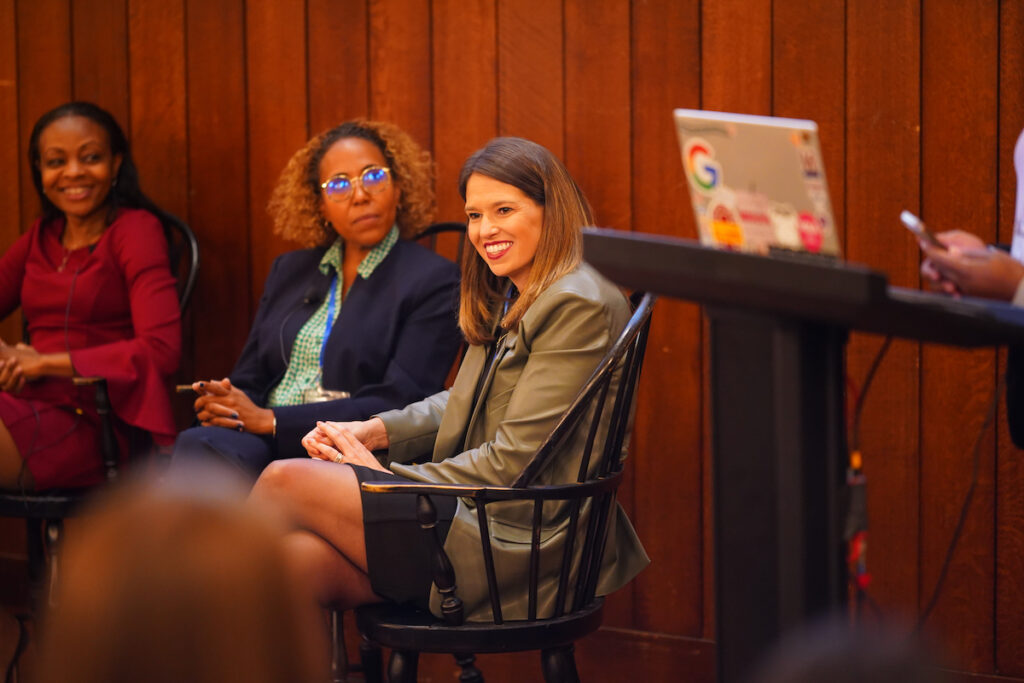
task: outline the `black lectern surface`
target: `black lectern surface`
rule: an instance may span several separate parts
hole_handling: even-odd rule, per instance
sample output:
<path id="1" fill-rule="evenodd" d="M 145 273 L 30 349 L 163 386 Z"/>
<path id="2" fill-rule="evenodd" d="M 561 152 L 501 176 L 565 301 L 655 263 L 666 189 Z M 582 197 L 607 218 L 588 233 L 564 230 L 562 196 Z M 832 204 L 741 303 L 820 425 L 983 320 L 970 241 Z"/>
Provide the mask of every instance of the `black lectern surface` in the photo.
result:
<path id="1" fill-rule="evenodd" d="M 841 505 L 847 455 L 844 414 L 844 348 L 850 329 L 968 347 L 1024 342 L 1024 310 L 988 301 L 959 299 L 888 286 L 885 275 L 860 266 L 791 257 L 769 258 L 708 248 L 690 240 L 589 228 L 584 231 L 584 258 L 609 278 L 622 285 L 704 304 L 710 321 L 712 436 L 718 671 L 719 683 L 744 680 L 754 663 L 785 629 L 846 603 L 846 582 Z"/>
<path id="2" fill-rule="evenodd" d="M 709 248 L 691 240 L 594 228 L 584 230 L 585 259 L 610 279 L 625 286 L 714 306 L 741 309 L 837 325 L 849 329 L 959 346 L 990 346 L 1011 342 L 1024 342 L 1024 309 L 997 302 L 970 298 L 955 299 L 939 294 L 889 286 L 885 275 L 859 265 L 795 256 L 770 258 Z"/>

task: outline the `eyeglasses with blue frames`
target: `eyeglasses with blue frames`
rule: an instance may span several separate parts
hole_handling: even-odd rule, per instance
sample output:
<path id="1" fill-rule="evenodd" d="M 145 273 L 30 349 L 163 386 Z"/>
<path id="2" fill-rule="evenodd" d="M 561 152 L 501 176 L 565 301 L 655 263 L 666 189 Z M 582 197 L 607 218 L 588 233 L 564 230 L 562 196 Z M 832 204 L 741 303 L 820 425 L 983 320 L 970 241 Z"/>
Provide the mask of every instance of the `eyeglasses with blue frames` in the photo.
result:
<path id="1" fill-rule="evenodd" d="M 330 201 L 337 202 L 347 201 L 352 195 L 357 183 L 367 194 L 377 194 L 384 191 L 390 184 L 392 178 L 390 168 L 373 165 L 365 168 L 357 177 L 353 178 L 344 173 L 335 174 L 321 184 L 322 191 Z"/>

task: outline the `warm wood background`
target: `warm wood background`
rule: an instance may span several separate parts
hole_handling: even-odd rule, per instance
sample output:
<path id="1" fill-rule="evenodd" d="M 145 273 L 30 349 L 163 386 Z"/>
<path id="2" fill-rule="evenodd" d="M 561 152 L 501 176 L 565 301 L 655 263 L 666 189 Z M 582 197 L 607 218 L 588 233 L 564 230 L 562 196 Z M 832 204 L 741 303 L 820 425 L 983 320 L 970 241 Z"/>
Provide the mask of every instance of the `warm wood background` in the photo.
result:
<path id="1" fill-rule="evenodd" d="M 354 115 L 388 119 L 403 126 L 436 155 L 441 219 L 461 218 L 454 180 L 463 158 L 497 133 L 529 136 L 560 154 L 593 202 L 600 225 L 690 237 L 695 235 L 670 114 L 678 106 L 811 118 L 819 122 L 834 206 L 847 258 L 886 271 L 895 285 L 918 286 L 917 247 L 896 220 L 901 208 L 917 211 L 936 229 L 964 226 L 991 240 L 1011 238 L 1014 193 L 1013 144 L 1024 123 L 1024 3 L 1010 0 L 314 0 L 0 0 L 0 228 L 0 248 L 30 224 L 37 207 L 25 160 L 28 131 L 41 112 L 71 98 L 90 99 L 111 110 L 130 132 L 145 188 L 159 203 L 191 222 L 202 244 L 203 267 L 187 330 L 185 376 L 220 376 L 228 370 L 241 346 L 269 264 L 287 245 L 271 235 L 264 206 L 285 159 L 312 134 Z M 708 679 L 714 633 L 711 577 L 706 365 L 701 311 L 690 304 L 659 303 L 648 353 L 626 503 L 654 561 L 649 570 L 611 601 L 606 632 L 581 646 L 583 675 L 602 680 L 629 658 L 634 677 Z M 970 475 L 971 449 L 1003 362 L 993 351 L 967 352 L 898 341 L 884 363 L 866 410 L 863 441 L 869 478 L 872 594 L 886 613 L 914 617 L 933 589 Z M 930 622 L 964 670 L 1024 677 L 1024 470 L 1001 421 L 997 433 L 984 436 L 980 485 L 941 600 Z M 849 350 L 849 379 L 859 385 L 880 338 L 855 336 Z M 17 527 L 5 524 L 3 551 L 18 553 Z M 9 338 L 18 327 L 10 321 L 1 331 Z"/>

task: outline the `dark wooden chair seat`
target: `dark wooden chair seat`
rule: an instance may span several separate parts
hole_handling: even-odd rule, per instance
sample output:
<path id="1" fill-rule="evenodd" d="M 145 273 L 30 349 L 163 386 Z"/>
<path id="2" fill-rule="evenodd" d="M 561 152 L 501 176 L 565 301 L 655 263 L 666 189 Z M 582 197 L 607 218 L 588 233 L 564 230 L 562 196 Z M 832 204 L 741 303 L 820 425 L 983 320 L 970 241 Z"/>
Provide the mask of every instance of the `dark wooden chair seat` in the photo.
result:
<path id="1" fill-rule="evenodd" d="M 483 674 L 474 666 L 475 654 L 540 650 L 545 681 L 578 681 L 572 643 L 599 628 L 603 613 L 603 599 L 595 595 L 609 521 L 614 519 L 616 491 L 623 477 L 621 453 L 629 428 L 635 388 L 640 375 L 654 295 L 638 293 L 633 298 L 635 310 L 630 322 L 512 486 L 440 485 L 411 482 L 363 482 L 362 489 L 385 495 L 391 493 L 417 494 L 417 520 L 435 542 L 434 582 L 440 593 L 442 618 L 408 606 L 389 604 L 367 605 L 356 610 L 356 622 L 365 642 L 361 651 L 366 681 L 381 681 L 380 646 L 392 649 L 387 678 L 391 683 L 416 681 L 418 652 L 452 653 L 462 669 L 460 681 L 483 681 Z M 466 622 L 458 592 L 458 579 L 434 529 L 437 515 L 431 497 L 453 496 L 474 501 L 481 529 L 488 529 L 487 504 L 515 500 L 534 502 L 534 522 L 530 555 L 527 619 L 504 619 L 489 534 L 482 535 L 481 542 L 493 617 L 492 622 Z M 545 502 L 570 505 L 553 617 L 538 618 L 538 595 L 540 556 L 540 527 Z M 563 457 L 566 438 L 585 424 L 589 425 L 577 482 L 552 485 L 536 485 L 538 475 L 557 457 Z M 599 430 L 605 430 L 604 447 L 593 461 L 591 452 Z M 610 392 L 615 376 L 622 377 L 615 392 Z M 536 676 L 522 673 L 524 681 Z"/>

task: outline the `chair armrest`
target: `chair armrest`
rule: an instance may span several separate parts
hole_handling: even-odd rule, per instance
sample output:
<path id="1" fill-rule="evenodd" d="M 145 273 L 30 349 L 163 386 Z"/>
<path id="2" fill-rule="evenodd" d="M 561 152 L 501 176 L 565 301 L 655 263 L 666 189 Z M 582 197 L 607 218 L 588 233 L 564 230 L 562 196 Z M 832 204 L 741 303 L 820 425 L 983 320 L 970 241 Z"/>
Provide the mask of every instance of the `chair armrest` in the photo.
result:
<path id="1" fill-rule="evenodd" d="M 618 484 L 622 472 L 617 472 L 603 478 L 583 483 L 576 483 L 522 487 L 462 484 L 439 484 L 415 482 L 372 481 L 362 482 L 361 489 L 368 492 L 382 494 L 398 493 L 471 498 L 483 501 L 531 500 L 569 500 L 590 497 L 596 494 L 614 489 Z"/>
<path id="2" fill-rule="evenodd" d="M 91 377 L 72 377 L 74 386 L 85 387 L 91 386 L 95 388 L 95 408 L 100 421 L 100 447 L 106 479 L 111 482 L 117 478 L 118 470 L 119 448 L 115 437 L 112 420 L 112 411 L 106 379 L 102 377 L 89 376 Z"/>

